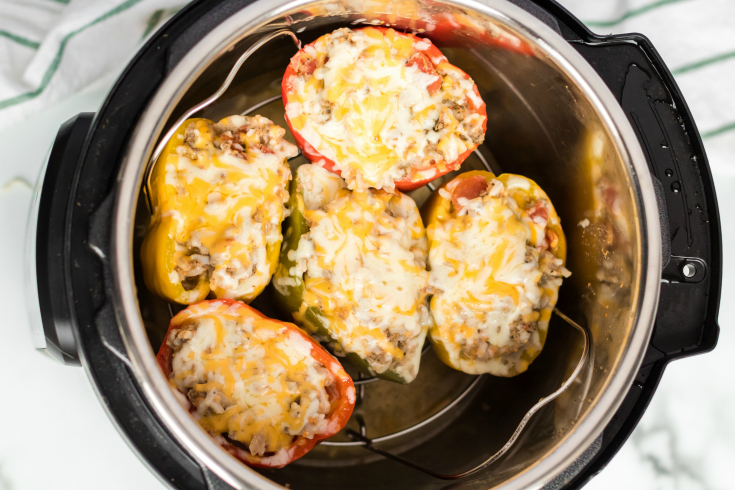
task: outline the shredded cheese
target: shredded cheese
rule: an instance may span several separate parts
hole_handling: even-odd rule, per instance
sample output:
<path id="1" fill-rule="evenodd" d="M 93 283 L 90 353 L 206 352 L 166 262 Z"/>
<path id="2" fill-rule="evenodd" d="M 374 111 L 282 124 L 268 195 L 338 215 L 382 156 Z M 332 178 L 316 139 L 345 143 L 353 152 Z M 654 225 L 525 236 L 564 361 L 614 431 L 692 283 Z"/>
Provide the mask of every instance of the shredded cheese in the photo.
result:
<path id="1" fill-rule="evenodd" d="M 429 263 L 431 272 L 430 285 L 434 293 L 430 306 L 436 325 L 431 332 L 432 339 L 442 343 L 453 365 L 466 372 L 477 374 L 485 372 L 506 376 L 524 371 L 528 363 L 522 354 L 539 352 L 543 345 L 539 330 L 544 334 L 562 281 L 563 261 L 555 257 L 549 249 L 546 227 L 551 210 L 549 202 L 542 198 L 524 209 L 508 193 L 508 187 L 530 191 L 530 181 L 521 176 L 506 176 L 506 185 L 495 179 L 479 197 L 468 199 L 460 196 L 451 215 L 430 225 L 427 231 L 430 239 Z M 442 188 L 442 197 L 449 198 L 450 193 Z"/>
<path id="2" fill-rule="evenodd" d="M 279 322 L 252 316 L 244 317 L 238 313 L 238 307 L 222 304 L 207 307 L 196 305 L 189 307 L 191 313 L 179 328 L 171 330 L 167 340 L 173 351 L 171 384 L 174 389 L 184 394 L 196 410 L 194 416 L 202 427 L 213 435 L 220 435 L 236 444 L 241 442 L 254 456 L 273 455 L 290 448 L 296 437 L 311 438 L 332 428 L 327 417 L 331 410 L 330 387 L 335 381 L 335 374 L 311 356 L 312 345 L 300 335 Z"/>
<path id="3" fill-rule="evenodd" d="M 271 264 L 267 256 L 267 248 L 281 241 L 281 227 L 288 195 L 287 185 L 291 177 L 286 158 L 297 155 L 297 148 L 282 138 L 286 131 L 263 117 L 231 116 L 215 124 L 201 118 L 189 124 L 185 132 L 176 136 L 180 144 L 159 163 L 165 165 L 165 185 L 170 191 L 160 196 L 158 210 L 163 218 L 170 217 L 176 221 L 175 233 L 176 249 L 173 259 L 177 266 L 170 276 L 171 282 L 180 282 L 186 290 L 192 289 L 203 276 L 217 297 L 250 300 L 262 290 L 270 279 Z"/>
<path id="4" fill-rule="evenodd" d="M 292 276 L 303 278 L 305 289 L 303 300 L 306 305 L 317 308 L 325 315 L 328 329 L 338 340 L 341 353 L 357 353 L 378 374 L 390 369 L 408 381 L 414 379 L 418 371 L 421 353 L 430 318 L 426 302 L 428 275 L 426 269 L 426 235 L 416 206 L 411 198 L 400 193 L 392 194 L 377 190 L 349 191 L 341 178 L 315 165 L 302 165 L 297 171 L 306 206 L 305 217 L 310 226 L 308 233 L 302 235 L 297 249 L 288 257 L 297 263 L 290 272 Z"/>
<path id="5" fill-rule="evenodd" d="M 475 92 L 474 83 L 443 57 L 431 60 L 420 53 L 430 47 L 430 40 L 417 40 L 389 29 L 384 33 L 379 29 L 367 28 L 354 31 L 344 27 L 320 38 L 302 54 L 301 63 L 310 63 L 308 70 L 298 64 L 296 74 L 288 80 L 286 113 L 292 126 L 320 153 L 334 162 L 350 189 L 363 190 L 370 187 L 392 191 L 396 180 L 407 178 L 428 178 L 445 169 L 461 155 L 483 141 L 484 133 L 482 126 L 486 118 L 476 111 L 484 103 Z M 435 69 L 429 61 L 437 64 Z"/>

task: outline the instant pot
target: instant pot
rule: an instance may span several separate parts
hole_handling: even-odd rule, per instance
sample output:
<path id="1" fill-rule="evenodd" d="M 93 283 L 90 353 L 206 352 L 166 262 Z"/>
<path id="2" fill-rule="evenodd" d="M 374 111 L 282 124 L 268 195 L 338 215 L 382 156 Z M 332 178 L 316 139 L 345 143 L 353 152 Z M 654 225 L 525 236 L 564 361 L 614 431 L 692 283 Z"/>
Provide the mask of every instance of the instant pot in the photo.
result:
<path id="1" fill-rule="evenodd" d="M 203 0 L 190 3 L 153 36 L 127 67 L 97 114 L 82 113 L 61 126 L 37 189 L 29 233 L 30 303 L 36 346 L 65 364 L 83 366 L 111 419 L 142 461 L 169 486 L 187 489 L 264 488 L 504 488 L 579 488 L 607 464 L 636 427 L 669 361 L 711 350 L 717 342 L 722 265 L 720 225 L 714 187 L 700 135 L 673 77 L 650 42 L 640 34 L 597 36 L 552 0 L 259 0 Z M 590 338 L 590 353 L 582 369 L 561 395 L 536 412 L 503 457 L 473 476 L 448 482 L 366 449 L 366 445 L 438 473 L 459 473 L 484 461 L 506 444 L 531 406 L 558 389 L 574 371 L 583 350 L 583 338 L 558 315 L 553 316 L 545 349 L 525 373 L 512 378 L 468 376 L 445 367 L 426 349 L 419 378 L 406 386 L 356 377 L 360 399 L 350 424 L 363 438 L 336 437 L 284 469 L 250 469 L 217 446 L 176 401 L 154 359 L 171 316 L 170 306 L 148 293 L 141 279 L 139 248 L 150 217 L 144 194 L 144 175 L 156 145 L 181 114 L 216 91 L 242 53 L 275 30 L 289 29 L 305 44 L 339 27 L 382 25 L 428 37 L 475 81 L 489 111 L 485 143 L 462 166 L 522 174 L 536 180 L 548 193 L 560 216 L 568 238 L 568 268 L 573 274 L 561 287 L 558 310 L 585 329 Z M 214 119 L 255 110 L 285 127 L 279 94 L 282 74 L 297 48 L 287 36 L 265 43 L 243 64 L 225 94 L 197 115 Z M 270 316 L 283 317 L 265 293 L 252 304 Z M 421 204 L 430 191 L 424 187 L 410 194 Z"/>

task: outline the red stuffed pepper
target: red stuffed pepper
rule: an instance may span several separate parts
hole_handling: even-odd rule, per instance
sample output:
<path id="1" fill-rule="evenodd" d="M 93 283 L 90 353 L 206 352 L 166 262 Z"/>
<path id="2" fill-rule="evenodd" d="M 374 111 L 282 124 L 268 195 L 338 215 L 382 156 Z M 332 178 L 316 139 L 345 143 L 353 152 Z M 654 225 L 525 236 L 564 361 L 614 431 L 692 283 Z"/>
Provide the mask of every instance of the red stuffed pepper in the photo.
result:
<path id="1" fill-rule="evenodd" d="M 430 40 L 380 27 L 367 27 L 354 30 L 343 28 L 321 37 L 298 52 L 292 59 L 283 77 L 282 88 L 287 122 L 298 144 L 311 161 L 341 175 L 351 190 L 362 190 L 371 187 L 380 189 L 410 191 L 457 168 L 484 139 L 487 124 L 486 107 L 475 84 L 465 72 L 450 63 Z"/>
<path id="2" fill-rule="evenodd" d="M 242 302 L 223 299 L 201 302 L 188 307 L 172 318 L 166 338 L 156 358 L 177 397 L 216 442 L 238 459 L 252 467 L 281 467 L 303 456 L 322 440 L 332 436 L 344 427 L 351 415 L 355 402 L 355 389 L 352 381 L 339 363 L 317 343 L 295 325 L 268 318 Z"/>

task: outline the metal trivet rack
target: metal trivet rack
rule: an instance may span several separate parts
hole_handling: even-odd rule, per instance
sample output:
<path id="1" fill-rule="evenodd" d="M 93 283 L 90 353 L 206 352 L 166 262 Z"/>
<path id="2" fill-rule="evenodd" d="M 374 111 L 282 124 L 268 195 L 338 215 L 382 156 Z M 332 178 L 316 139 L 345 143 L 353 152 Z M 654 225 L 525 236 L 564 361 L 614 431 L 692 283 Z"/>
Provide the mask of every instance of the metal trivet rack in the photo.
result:
<path id="1" fill-rule="evenodd" d="M 541 399 L 527 412 L 506 444 L 495 453 L 483 462 L 472 468 L 456 474 L 447 474 L 439 473 L 407 459 L 376 447 L 373 444 L 389 437 L 395 437 L 416 429 L 434 420 L 435 416 L 417 425 L 398 433 L 380 438 L 371 439 L 365 436 L 364 424 L 360 424 L 360 432 L 350 430 L 346 431 L 351 438 L 362 443 L 362 447 L 375 453 L 439 479 L 446 480 L 457 480 L 471 476 L 481 471 L 499 460 L 514 444 L 533 415 L 568 389 L 580 373 L 588 358 L 590 349 L 590 339 L 586 330 L 557 309 L 555 307 L 553 312 L 583 335 L 583 351 L 579 361 L 572 373 L 558 389 L 547 397 Z M 453 402 L 436 415 L 442 414 L 450 409 L 474 387 L 481 377 L 478 377 L 476 381 Z"/>
<path id="2" fill-rule="evenodd" d="M 508 441 L 497 452 L 475 467 L 456 474 L 445 474 L 436 472 L 419 464 L 387 451 L 377 448 L 375 444 L 394 439 L 426 426 L 444 415 L 466 398 L 481 382 L 484 375 L 479 376 L 453 400 L 442 409 L 417 424 L 396 432 L 371 439 L 366 436 L 367 428 L 364 420 L 360 415 L 356 415 L 359 431 L 349 429 L 345 432 L 352 441 L 324 441 L 320 445 L 329 446 L 358 446 L 377 454 L 442 480 L 455 480 L 472 476 L 498 461 L 514 444 L 533 415 L 558 397 L 569 388 L 580 373 L 590 355 L 590 337 L 586 329 L 554 307 L 553 312 L 582 335 L 583 339 L 582 354 L 573 372 L 555 392 L 539 400 L 525 415 Z M 301 42 L 293 32 L 288 29 L 280 29 L 265 36 L 244 52 L 235 63 L 222 85 L 213 95 L 186 111 L 163 136 L 146 165 L 144 179 L 144 190 L 149 211 L 154 212 L 151 200 L 150 178 L 153 165 L 162 152 L 169 140 L 184 121 L 210 105 L 226 92 L 242 65 L 258 49 L 271 40 L 284 35 L 290 36 L 298 48 L 301 49 Z M 377 381 L 378 378 L 360 373 L 353 381 L 356 386 L 356 406 L 360 405 L 365 398 L 365 385 Z M 281 99 L 281 94 L 262 101 L 241 113 L 244 116 Z M 488 161 L 479 151 L 475 150 L 476 155 L 488 171 L 493 171 Z M 422 351 L 422 356 L 431 349 L 428 341 Z M 172 305 L 168 303 L 169 314 L 174 317 Z M 435 184 L 428 183 L 429 190 L 435 191 Z"/>

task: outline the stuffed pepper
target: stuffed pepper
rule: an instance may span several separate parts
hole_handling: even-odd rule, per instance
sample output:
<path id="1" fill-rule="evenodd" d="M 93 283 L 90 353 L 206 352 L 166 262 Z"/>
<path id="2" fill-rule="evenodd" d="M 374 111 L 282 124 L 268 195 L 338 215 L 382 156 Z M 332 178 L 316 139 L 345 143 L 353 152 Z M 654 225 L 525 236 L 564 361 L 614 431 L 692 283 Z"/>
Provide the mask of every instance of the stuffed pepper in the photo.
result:
<path id="1" fill-rule="evenodd" d="M 243 303 L 231 300 L 211 300 L 192 305 L 173 317 L 165 340 L 156 358 L 178 400 L 219 445 L 246 464 L 255 467 L 281 467 L 303 456 L 322 440 L 334 435 L 347 423 L 355 405 L 355 389 L 351 379 L 336 359 L 295 325 L 270 319 Z"/>
<path id="2" fill-rule="evenodd" d="M 204 119 L 191 119 L 184 122 L 171 139 L 155 164 L 151 177 L 150 187 L 153 212 L 150 227 L 143 243 L 141 256 L 145 282 L 149 290 L 166 299 L 183 304 L 190 304 L 205 299 L 211 291 L 216 297 L 251 301 L 264 289 L 276 267 L 282 238 L 281 227 L 291 174 L 286 158 L 297 155 L 298 149 L 283 139 L 286 131 L 262 116 L 247 117 L 231 116 L 217 123 Z"/>
<path id="3" fill-rule="evenodd" d="M 483 140 L 487 122 L 485 106 L 474 83 L 465 72 L 450 63 L 430 40 L 380 27 L 367 27 L 354 30 L 343 28 L 321 37 L 298 52 L 292 59 L 283 77 L 282 88 L 287 122 L 304 154 L 313 162 L 341 175 L 350 189 L 361 190 L 370 187 L 392 191 L 396 188 L 403 191 L 413 190 L 458 167 Z"/>
<path id="4" fill-rule="evenodd" d="M 320 340 L 329 342 L 336 355 L 345 356 L 362 372 L 399 383 L 410 383 L 418 373 L 422 348 L 430 321 L 426 298 L 429 273 L 425 270 L 427 248 L 426 235 L 418 209 L 412 199 L 400 193 L 391 194 L 381 190 L 350 191 L 339 176 L 313 164 L 298 167 L 297 175 L 291 183 L 290 214 L 279 266 L 274 276 L 273 285 L 284 307 L 292 312 L 295 321 Z"/>
<path id="5" fill-rule="evenodd" d="M 513 376 L 525 371 L 543 348 L 550 318 L 562 279 L 570 273 L 564 268 L 566 245 L 560 221 L 547 195 L 534 181 L 518 175 L 506 174 L 498 176 L 482 171 L 472 171 L 460 175 L 439 188 L 423 208 L 429 241 L 430 288 L 433 294 L 429 305 L 435 324 L 429 331 L 430 339 L 439 358 L 449 366 L 470 374 L 488 373 L 499 376 Z"/>

